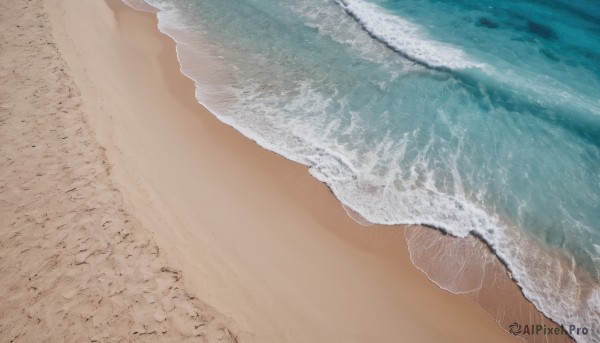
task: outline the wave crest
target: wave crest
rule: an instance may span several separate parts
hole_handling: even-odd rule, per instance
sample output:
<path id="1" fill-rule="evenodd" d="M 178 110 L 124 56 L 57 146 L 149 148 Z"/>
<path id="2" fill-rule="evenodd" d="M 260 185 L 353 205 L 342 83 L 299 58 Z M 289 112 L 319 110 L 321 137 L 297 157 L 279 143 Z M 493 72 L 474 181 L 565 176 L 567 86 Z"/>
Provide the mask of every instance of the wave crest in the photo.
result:
<path id="1" fill-rule="evenodd" d="M 419 26 L 400 17 L 389 13 L 376 5 L 359 0 L 335 0 L 351 17 L 355 19 L 368 34 L 397 53 L 414 62 L 433 69 L 444 70 L 451 70 L 475 68 L 485 69 L 487 65 L 472 60 L 461 50 L 449 44 L 428 39 Z"/>

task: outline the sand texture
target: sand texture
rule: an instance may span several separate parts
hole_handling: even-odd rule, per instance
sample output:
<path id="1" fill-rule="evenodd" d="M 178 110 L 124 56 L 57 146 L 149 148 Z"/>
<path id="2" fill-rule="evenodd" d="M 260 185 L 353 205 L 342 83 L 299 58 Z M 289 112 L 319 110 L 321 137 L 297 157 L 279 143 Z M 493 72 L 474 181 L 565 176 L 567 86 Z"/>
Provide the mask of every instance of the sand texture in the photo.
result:
<path id="1" fill-rule="evenodd" d="M 110 180 L 110 167 L 103 148 L 95 140 L 81 110 L 81 97 L 49 32 L 49 23 L 41 0 L 22 1 L 4 0 L 0 2 L 0 272 L 0 342 L 129 342 L 133 341 L 204 342 L 235 342 L 235 337 L 227 326 L 228 320 L 197 299 L 181 286 L 181 273 L 167 265 L 152 238 L 126 210 L 121 195 Z"/>

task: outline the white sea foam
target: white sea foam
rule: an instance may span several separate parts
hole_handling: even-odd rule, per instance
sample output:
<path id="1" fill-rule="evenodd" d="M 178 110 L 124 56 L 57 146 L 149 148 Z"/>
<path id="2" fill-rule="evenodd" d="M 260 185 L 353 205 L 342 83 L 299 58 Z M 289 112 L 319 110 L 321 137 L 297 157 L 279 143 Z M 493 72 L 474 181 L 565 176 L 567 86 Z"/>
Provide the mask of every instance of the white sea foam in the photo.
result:
<path id="1" fill-rule="evenodd" d="M 413 63 L 406 63 L 406 59 L 397 58 L 397 54 L 385 46 L 374 40 L 368 35 L 360 34 L 361 28 L 359 23 L 351 17 L 346 15 L 341 16 L 340 13 L 344 9 L 328 0 L 320 0 L 315 3 L 315 0 L 297 0 L 291 9 L 305 20 L 305 25 L 317 29 L 321 35 L 325 36 L 340 44 L 350 47 L 356 55 L 366 60 L 372 61 L 388 67 L 391 74 L 397 74 L 423 67 L 417 66 Z"/>
<path id="2" fill-rule="evenodd" d="M 420 63 L 437 68 L 459 69 L 476 68 L 485 69 L 485 64 L 475 61 L 458 48 L 446 43 L 436 41 L 429 38 L 421 27 L 401 17 L 389 13 L 377 5 L 360 0 L 335 0 L 372 35 L 393 49 Z"/>

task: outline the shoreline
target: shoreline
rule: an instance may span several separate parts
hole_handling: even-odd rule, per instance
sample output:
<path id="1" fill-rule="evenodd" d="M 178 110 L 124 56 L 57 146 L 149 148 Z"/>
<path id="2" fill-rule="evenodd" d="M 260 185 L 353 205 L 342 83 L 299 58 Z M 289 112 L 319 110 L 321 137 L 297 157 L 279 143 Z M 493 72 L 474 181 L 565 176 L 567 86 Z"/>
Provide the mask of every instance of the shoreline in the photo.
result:
<path id="1" fill-rule="evenodd" d="M 514 317 L 519 319 L 534 316 L 539 323 L 557 325 L 562 322 L 566 327 L 573 323 L 582 324 L 587 322 L 591 311 L 575 310 L 587 308 L 585 300 L 558 309 L 553 298 L 545 295 L 557 293 L 576 295 L 577 291 L 568 292 L 572 289 L 586 290 L 591 279 L 587 272 L 575 266 L 574 274 L 578 275 L 577 280 L 561 289 L 544 289 L 545 280 L 529 276 L 538 274 L 534 267 L 545 260 L 556 262 L 559 267 L 545 270 L 551 274 L 555 269 L 571 272 L 569 258 L 543 245 L 536 245 L 533 239 L 521 234 L 508 218 L 500 218 L 510 229 L 503 225 L 493 226 L 502 234 L 488 235 L 479 227 L 472 230 L 463 230 L 466 226 L 447 225 L 440 223 L 427 225 L 421 222 L 421 227 L 432 227 L 445 234 L 473 236 L 477 239 L 483 239 L 483 243 L 492 251 L 482 250 L 488 255 L 484 260 L 497 258 L 502 266 L 494 266 L 495 273 L 509 276 L 517 287 L 513 287 L 518 300 L 521 308 L 527 308 L 532 315 L 524 317 L 522 309 Z M 243 119 L 236 117 L 234 112 L 219 103 L 218 99 L 236 95 L 227 93 L 220 85 L 237 84 L 233 79 L 227 79 L 229 75 L 229 68 L 219 61 L 214 52 L 218 50 L 218 44 L 208 37 L 189 35 L 177 25 L 177 15 L 169 15 L 170 11 L 166 10 L 167 15 L 159 18 L 159 30 L 175 41 L 181 72 L 196 83 L 196 100 L 222 122 L 232 127 L 263 148 L 276 153 L 289 160 L 308 166 L 315 164 L 304 158 L 302 153 L 296 155 L 285 143 L 279 144 L 257 133 L 262 131 Z M 372 223 L 378 223 L 384 225 L 420 225 L 415 223 L 420 221 L 386 220 L 377 221 L 377 216 L 371 219 L 365 211 L 370 208 L 348 198 L 343 186 L 331 179 L 327 179 L 327 173 L 320 175 L 316 168 L 308 170 L 318 181 L 324 181 L 350 217 L 361 225 L 368 226 Z M 447 290 L 452 288 L 427 272 L 428 268 L 421 265 L 417 268 L 426 273 L 432 282 Z M 140 8 L 142 4 L 149 6 L 144 0 L 123 0 Z M 511 258 L 521 251 L 537 251 L 526 257 Z M 506 321 L 503 314 L 494 318 L 498 321 Z M 510 323 L 504 322 L 499 325 L 505 329 Z M 471 264 L 482 264 L 485 262 L 467 261 Z M 493 317 L 494 310 L 484 309 Z M 452 264 L 437 260 L 443 265 Z M 432 235 L 431 240 L 439 239 Z M 486 269 L 479 266 L 472 266 L 476 268 Z M 157 14 L 161 10 L 153 9 Z M 210 46 L 202 50 L 202 46 Z M 438 265 L 430 268 L 437 269 Z M 435 207 L 430 210 L 436 212 Z"/>
<path id="2" fill-rule="evenodd" d="M 475 341 L 484 337 L 490 342 L 516 340 L 493 322 L 473 302 L 440 289 L 411 264 L 402 230 L 377 225 L 365 228 L 352 221 L 326 186 L 310 176 L 306 168 L 262 148 L 216 118 L 197 103 L 194 83 L 180 73 L 173 40 L 157 31 L 155 14 L 137 12 L 116 0 L 108 0 L 109 8 L 99 4 L 77 4 L 68 9 L 51 0 L 66 12 L 60 13 L 54 7 L 53 22 L 60 22 L 62 15 L 68 28 L 58 29 L 59 45 L 82 88 L 85 108 L 92 114 L 91 122 L 113 165 L 113 177 L 133 212 L 154 235 L 169 261 L 183 270 L 185 284 L 211 305 L 236 321 L 245 332 L 239 338 L 260 341 L 324 341 L 334 339 L 392 341 L 400 335 L 426 341 Z M 101 15 L 88 27 L 85 22 L 95 12 Z M 424 302 L 434 307 L 437 311 L 418 309 Z M 328 332 L 327 326 L 347 329 L 338 333 Z M 375 310 L 382 318 L 369 318 Z M 231 219 L 231 209 L 241 218 Z M 365 283 L 353 286 L 357 279 Z M 67 32 L 81 32 L 70 37 Z M 150 55 L 150 62 L 140 61 Z M 286 306 L 277 301 L 291 301 Z M 263 320 L 252 317 L 266 315 Z M 303 265 L 312 262 L 315 268 Z M 206 251 L 198 252 L 197 245 Z M 399 309 L 408 303 L 408 309 Z"/>
<path id="3" fill-rule="evenodd" d="M 456 238 L 452 236 L 443 228 L 425 224 L 419 225 L 398 224 L 390 225 L 373 223 L 365 219 L 358 213 L 346 205 L 336 196 L 334 191 L 325 183 L 313 176 L 313 180 L 325 186 L 350 219 L 362 227 L 368 227 L 374 225 L 384 229 L 396 229 L 404 231 L 406 240 L 408 240 L 408 231 L 415 227 L 426 230 L 422 236 L 428 237 L 423 243 L 427 245 L 435 245 L 439 251 L 447 251 L 449 246 L 455 249 L 468 250 L 467 254 L 471 254 L 474 260 L 463 260 L 461 266 L 438 259 L 432 259 L 424 265 L 418 265 L 409 254 L 412 265 L 426 276 L 428 280 L 443 290 L 454 295 L 461 295 L 471 300 L 476 304 L 505 331 L 514 322 L 533 322 L 550 327 L 556 327 L 561 326 L 535 307 L 531 301 L 525 297 L 523 288 L 511 274 L 508 262 L 499 256 L 495 248 L 478 233 L 472 231 L 467 238 Z M 267 151 L 272 152 L 292 163 L 300 165 L 308 170 L 307 166 L 262 144 L 251 135 L 247 135 L 226 118 L 214 113 L 199 97 L 202 92 L 198 85 L 207 79 L 213 81 L 219 78 L 210 71 L 202 77 L 187 74 L 184 67 L 185 55 L 200 58 L 204 63 L 208 63 L 215 70 L 224 67 L 206 55 L 193 56 L 198 53 L 197 48 L 192 52 L 182 50 L 175 34 L 159 29 L 160 32 L 175 42 L 177 59 L 179 64 L 181 73 L 195 83 L 196 101 L 223 124 L 232 128 L 254 144 Z M 465 291 L 453 291 L 435 272 L 440 268 L 455 267 L 450 273 L 459 273 L 469 279 L 479 279 L 480 285 L 478 289 Z M 121 0 L 127 5 L 136 10 L 152 13 L 156 15 L 161 11 L 142 0 Z M 535 342 L 541 339 L 547 342 L 572 342 L 574 337 L 548 337 L 543 338 L 529 337 L 521 338 L 526 341 Z M 496 290 L 510 300 L 511 305 L 503 304 L 496 300 L 489 301 L 496 296 Z M 473 275 L 464 272 L 462 268 L 473 271 Z M 487 296 L 491 299 L 480 299 Z M 185 49 L 190 50 L 186 45 Z"/>

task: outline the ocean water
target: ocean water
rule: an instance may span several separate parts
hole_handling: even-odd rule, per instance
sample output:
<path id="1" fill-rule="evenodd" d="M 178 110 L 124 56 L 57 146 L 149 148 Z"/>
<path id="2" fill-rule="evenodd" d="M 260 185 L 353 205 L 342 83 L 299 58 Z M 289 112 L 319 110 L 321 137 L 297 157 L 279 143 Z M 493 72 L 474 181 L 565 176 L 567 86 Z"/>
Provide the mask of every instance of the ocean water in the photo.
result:
<path id="1" fill-rule="evenodd" d="M 592 0 L 239 0 L 145 0 L 159 9 L 159 28 L 177 41 L 182 71 L 197 82 L 197 98 L 221 119 L 264 147 L 310 167 L 311 174 L 328 185 L 341 202 L 370 222 L 385 224 L 425 224 L 462 238 L 473 234 L 483 239 L 506 265 L 526 296 L 541 311 L 559 324 L 590 328 L 590 334 L 573 337 L 580 342 L 600 342 L 600 101 L 600 3 Z"/>

